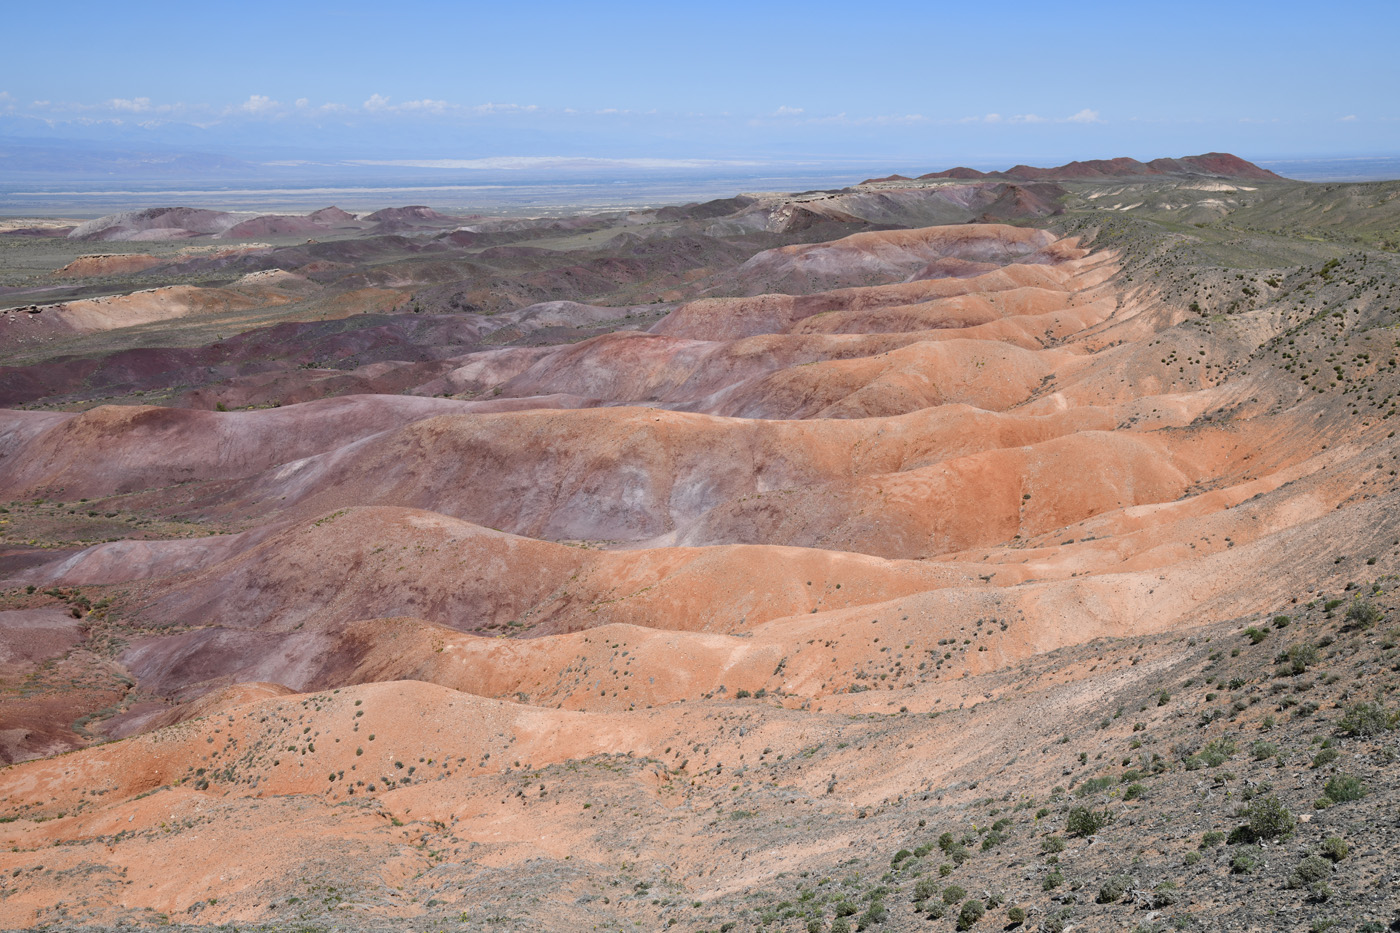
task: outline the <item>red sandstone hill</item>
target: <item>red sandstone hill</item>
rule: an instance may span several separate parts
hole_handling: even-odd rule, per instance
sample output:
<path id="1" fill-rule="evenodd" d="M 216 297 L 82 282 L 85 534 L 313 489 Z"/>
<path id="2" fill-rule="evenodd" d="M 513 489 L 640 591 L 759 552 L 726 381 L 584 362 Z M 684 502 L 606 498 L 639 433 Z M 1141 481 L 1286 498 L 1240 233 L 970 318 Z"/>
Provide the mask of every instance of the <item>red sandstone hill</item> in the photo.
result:
<path id="1" fill-rule="evenodd" d="M 1036 180 L 1083 180 L 1122 177 L 1173 175 L 1194 175 L 1261 180 L 1279 180 L 1282 176 L 1231 154 L 1213 152 L 1177 158 L 1159 158 L 1146 163 L 1127 157 L 1070 162 L 1057 167 L 1046 168 L 1018 165 L 1002 172 L 983 172 L 964 166 L 918 176 L 920 180 L 938 179 L 1031 181 Z M 872 182 L 898 180 L 898 175 L 884 179 L 871 179 Z"/>

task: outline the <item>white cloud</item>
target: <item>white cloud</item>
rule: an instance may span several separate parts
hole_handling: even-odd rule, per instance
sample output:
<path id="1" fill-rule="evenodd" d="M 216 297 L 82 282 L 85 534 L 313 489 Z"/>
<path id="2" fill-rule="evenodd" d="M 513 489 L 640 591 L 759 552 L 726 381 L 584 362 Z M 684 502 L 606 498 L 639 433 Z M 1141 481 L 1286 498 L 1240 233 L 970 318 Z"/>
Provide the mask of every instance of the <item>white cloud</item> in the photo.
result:
<path id="1" fill-rule="evenodd" d="M 112 109 L 125 112 L 145 112 L 152 109 L 151 99 L 147 97 L 139 97 L 132 99 L 110 99 L 106 104 Z"/>
<path id="2" fill-rule="evenodd" d="M 428 112 L 438 114 L 444 113 L 453 106 L 444 101 L 428 99 L 423 99 L 412 101 L 408 101 L 398 105 L 394 108 L 401 111 L 409 111 Z"/>
<path id="3" fill-rule="evenodd" d="M 778 107 L 776 111 L 773 112 L 772 116 L 795 116 L 803 114 L 805 112 L 804 108 L 798 107 L 794 108 L 783 105 Z"/>
<path id="4" fill-rule="evenodd" d="M 1049 118 L 1032 113 L 1004 115 L 996 112 L 991 112 L 981 116 L 966 117 L 956 121 L 962 123 L 980 123 L 992 125 L 1022 125 L 1056 123 L 1092 124 L 1105 122 L 1098 111 L 1086 108 L 1065 118 Z"/>
<path id="5" fill-rule="evenodd" d="M 303 97 L 295 100 L 294 106 L 299 109 L 306 109 L 310 103 L 308 98 Z"/>
<path id="6" fill-rule="evenodd" d="M 375 112 L 390 109 L 389 97 L 374 92 L 362 105 L 365 110 Z"/>
<path id="7" fill-rule="evenodd" d="M 1359 119 L 1355 114 L 1352 114 L 1341 117 L 1338 122 L 1355 122 Z"/>
<path id="8" fill-rule="evenodd" d="M 237 109 L 243 112 L 253 114 L 260 114 L 280 109 L 283 105 L 267 96 L 255 94 L 251 94 L 247 100 L 239 105 Z"/>

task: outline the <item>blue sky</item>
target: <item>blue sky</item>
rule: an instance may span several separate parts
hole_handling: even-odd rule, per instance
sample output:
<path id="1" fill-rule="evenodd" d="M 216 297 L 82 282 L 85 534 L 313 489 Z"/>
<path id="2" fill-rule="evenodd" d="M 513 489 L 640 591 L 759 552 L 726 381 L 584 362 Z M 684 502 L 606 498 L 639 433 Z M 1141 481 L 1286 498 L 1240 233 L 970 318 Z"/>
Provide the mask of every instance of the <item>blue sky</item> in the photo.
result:
<path id="1" fill-rule="evenodd" d="M 446 166 L 505 165 L 520 157 L 757 161 L 856 161 L 898 169 L 1131 155 L 1142 159 L 1224 149 L 1254 158 L 1400 152 L 1399 4 L 1393 2 L 1271 3 L 904 3 L 501 3 L 377 2 L 105 3 L 6 4 L 6 67 L 0 75 L 0 135 L 88 139 L 107 144 L 165 146 L 243 156 L 449 162 Z"/>

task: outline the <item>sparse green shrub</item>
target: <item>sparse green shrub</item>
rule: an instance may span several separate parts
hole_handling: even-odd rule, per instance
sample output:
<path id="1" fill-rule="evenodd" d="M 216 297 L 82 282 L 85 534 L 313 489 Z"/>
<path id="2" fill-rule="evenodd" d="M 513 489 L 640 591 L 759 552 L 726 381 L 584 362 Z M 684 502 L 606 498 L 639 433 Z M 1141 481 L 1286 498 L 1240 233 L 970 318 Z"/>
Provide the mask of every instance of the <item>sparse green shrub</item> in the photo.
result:
<path id="1" fill-rule="evenodd" d="M 1133 881 L 1131 877 L 1123 875 L 1112 876 L 1102 884 L 1097 895 L 1097 902 L 1101 904 L 1108 904 L 1117 902 L 1131 888 Z"/>
<path id="2" fill-rule="evenodd" d="M 933 878 L 923 878 L 918 881 L 915 887 L 914 897 L 916 901 L 920 901 L 927 900 L 935 896 L 938 892 L 938 884 Z"/>
<path id="3" fill-rule="evenodd" d="M 1356 776 L 1345 774 L 1338 774 L 1328 780 L 1324 788 L 1325 795 L 1333 801 L 1338 803 L 1358 800 L 1363 798 L 1368 792 L 1366 785 Z"/>
<path id="4" fill-rule="evenodd" d="M 1041 848 L 1044 853 L 1051 854 L 1062 852 L 1066 847 L 1066 843 L 1063 837 L 1056 835 L 1051 835 L 1041 840 Z"/>
<path id="5" fill-rule="evenodd" d="M 1107 810 L 1097 811 L 1085 806 L 1076 806 L 1071 809 L 1067 818 L 1067 831 L 1074 835 L 1085 837 L 1096 834 L 1113 820 L 1113 814 Z"/>
<path id="6" fill-rule="evenodd" d="M 1249 638 L 1252 644 L 1257 645 L 1267 638 L 1269 633 L 1265 630 L 1253 626 L 1249 626 L 1244 631 L 1245 636 Z"/>
<path id="7" fill-rule="evenodd" d="M 1065 880 L 1063 874 L 1058 871 L 1054 871 L 1045 876 L 1042 882 L 1042 890 L 1049 891 L 1063 884 Z"/>
<path id="8" fill-rule="evenodd" d="M 971 929 L 973 925 L 983 917 L 985 913 L 984 905 L 976 899 L 969 899 L 963 903 L 957 922 L 957 930 L 964 931 Z"/>
<path id="9" fill-rule="evenodd" d="M 1018 925 L 1024 923 L 1026 918 L 1026 911 L 1022 908 L 1018 906 L 1014 906 L 1008 909 L 1008 919 L 1011 925 Z"/>
<path id="10" fill-rule="evenodd" d="M 1263 839 L 1273 839 L 1290 835 L 1296 826 L 1296 818 L 1274 794 L 1253 801 L 1246 809 L 1244 815 L 1247 822 L 1239 829 L 1245 841 L 1255 841 Z"/>
<path id="11" fill-rule="evenodd" d="M 1200 849 L 1208 849 L 1225 841 L 1227 835 L 1223 832 L 1217 831 L 1208 831 L 1203 834 L 1202 841 L 1200 845 Z"/>
<path id="12" fill-rule="evenodd" d="M 1382 614 L 1379 608 L 1359 595 L 1352 602 L 1348 608 L 1345 618 L 1350 627 L 1360 630 L 1366 630 L 1380 622 L 1382 618 Z"/>
<path id="13" fill-rule="evenodd" d="M 1338 730 L 1342 735 L 1357 736 L 1375 736 L 1394 728 L 1396 723 L 1396 716 L 1375 702 L 1360 702 L 1347 707 L 1337 725 Z"/>
<path id="14" fill-rule="evenodd" d="M 1113 786 L 1116 782 L 1112 776 L 1103 776 L 1085 780 L 1076 786 L 1074 790 L 1074 795 L 1081 798 L 1095 794 Z"/>
<path id="15" fill-rule="evenodd" d="M 1268 759 L 1277 755 L 1279 750 L 1277 745 L 1263 740 L 1257 740 L 1250 747 L 1250 751 L 1253 758 L 1257 761 L 1263 761 Z"/>
<path id="16" fill-rule="evenodd" d="M 1325 880 L 1331 876 L 1332 870 L 1332 863 L 1322 857 L 1315 855 L 1310 855 L 1302 859 L 1295 868 L 1288 881 L 1288 887 L 1296 889 L 1301 888 L 1310 888 L 1314 885 Z"/>
<path id="17" fill-rule="evenodd" d="M 1152 907 L 1156 909 L 1162 909 L 1176 904 L 1178 897 L 1175 883 L 1171 881 L 1165 881 L 1154 887 L 1151 902 Z"/>
<path id="18" fill-rule="evenodd" d="M 1138 783 L 1133 783 L 1126 788 L 1123 795 L 1123 801 L 1129 801 L 1140 798 L 1144 794 L 1146 789 L 1145 785 Z"/>
<path id="19" fill-rule="evenodd" d="M 945 915 L 947 908 L 940 900 L 931 900 L 924 908 L 927 918 L 932 919 L 939 919 Z"/>
<path id="20" fill-rule="evenodd" d="M 1259 865 L 1259 850 L 1253 846 L 1239 849 L 1231 859 L 1231 872 L 1237 874 L 1252 874 Z"/>
<path id="21" fill-rule="evenodd" d="M 951 885 L 943 892 L 942 899 L 945 904 L 952 905 L 960 902 L 967 897 L 967 893 L 965 889 L 958 885 Z"/>
<path id="22" fill-rule="evenodd" d="M 1305 672 L 1309 666 L 1317 663 L 1319 656 L 1317 647 L 1309 643 L 1300 643 L 1292 646 L 1285 652 L 1280 654 L 1275 661 L 1281 665 L 1279 673 L 1283 676 L 1296 676 Z"/>
<path id="23" fill-rule="evenodd" d="M 883 924 L 888 917 L 888 910 L 882 901 L 876 900 L 871 902 L 866 911 L 861 916 L 857 924 L 857 930 L 865 930 L 875 925 Z"/>
<path id="24" fill-rule="evenodd" d="M 1349 847 L 1345 840 L 1337 836 L 1330 836 L 1323 841 L 1319 848 L 1319 853 L 1325 858 L 1335 863 L 1347 858 L 1349 854 Z"/>
<path id="25" fill-rule="evenodd" d="M 830 933 L 851 933 L 850 921 L 845 917 L 839 917 L 833 919 L 830 929 Z"/>

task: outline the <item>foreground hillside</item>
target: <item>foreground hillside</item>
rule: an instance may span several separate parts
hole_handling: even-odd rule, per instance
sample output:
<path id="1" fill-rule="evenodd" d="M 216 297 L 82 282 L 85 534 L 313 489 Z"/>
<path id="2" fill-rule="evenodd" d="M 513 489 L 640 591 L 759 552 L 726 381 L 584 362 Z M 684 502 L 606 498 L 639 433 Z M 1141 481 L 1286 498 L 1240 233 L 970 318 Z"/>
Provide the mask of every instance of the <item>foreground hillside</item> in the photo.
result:
<path id="1" fill-rule="evenodd" d="M 12 283 L 12 296 L 61 298 L 7 313 L 0 427 L 0 756 L 0 925 L 469 930 L 1387 929 L 1395 915 L 1396 608 L 1400 275 L 1377 185 L 1330 192 L 1251 173 L 1215 155 L 1062 173 L 876 180 L 853 189 L 567 221 L 466 223 L 422 210 L 285 219 L 137 212 L 83 225 L 64 242 L 152 243 L 259 236 L 284 241 L 119 260 L 24 247 L 62 274 Z M 1339 228 L 1324 201 L 1366 216 Z"/>

